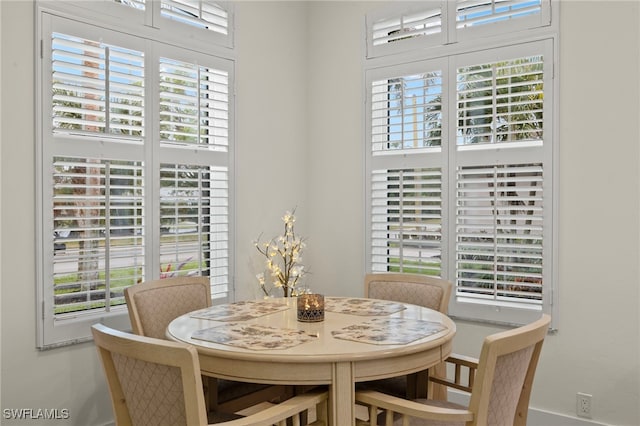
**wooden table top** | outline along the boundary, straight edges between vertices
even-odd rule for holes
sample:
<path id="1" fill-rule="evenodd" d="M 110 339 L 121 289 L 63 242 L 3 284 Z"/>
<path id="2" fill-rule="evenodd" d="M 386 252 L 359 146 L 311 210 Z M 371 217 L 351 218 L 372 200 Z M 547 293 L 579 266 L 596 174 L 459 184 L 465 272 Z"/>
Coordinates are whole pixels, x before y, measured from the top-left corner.
<path id="1" fill-rule="evenodd" d="M 324 320 L 320 322 L 300 322 L 297 318 L 296 298 L 267 299 L 220 305 L 184 315 L 171 322 L 167 330 L 167 338 L 193 344 L 201 353 L 234 359 L 310 363 L 316 362 L 369 360 L 424 351 L 450 341 L 456 330 L 455 323 L 445 315 L 431 309 L 409 304 L 371 299 L 326 297 Z"/>

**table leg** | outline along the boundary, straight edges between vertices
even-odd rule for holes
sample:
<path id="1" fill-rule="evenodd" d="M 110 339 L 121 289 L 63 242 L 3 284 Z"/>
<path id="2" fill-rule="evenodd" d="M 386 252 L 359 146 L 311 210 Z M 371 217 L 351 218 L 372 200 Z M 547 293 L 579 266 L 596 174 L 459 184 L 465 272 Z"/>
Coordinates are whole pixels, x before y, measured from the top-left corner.
<path id="1" fill-rule="evenodd" d="M 438 384 L 428 381 L 428 390 L 427 392 L 429 399 L 447 401 L 447 387 L 443 385 Z M 447 377 L 446 370 L 446 362 L 442 362 L 428 369 L 428 374 L 440 377 Z"/>
<path id="2" fill-rule="evenodd" d="M 332 379 L 332 383 L 330 387 L 329 424 L 332 426 L 340 426 L 355 425 L 355 383 L 353 375 L 353 365 L 349 362 L 338 362 L 333 364 Z"/>

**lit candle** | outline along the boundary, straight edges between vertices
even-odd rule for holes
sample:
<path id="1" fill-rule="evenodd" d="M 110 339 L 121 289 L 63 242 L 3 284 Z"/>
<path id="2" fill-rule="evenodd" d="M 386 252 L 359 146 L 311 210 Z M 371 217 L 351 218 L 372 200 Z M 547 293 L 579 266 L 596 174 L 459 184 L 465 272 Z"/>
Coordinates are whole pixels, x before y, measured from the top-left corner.
<path id="1" fill-rule="evenodd" d="M 303 294 L 298 297 L 297 306 L 297 316 L 299 321 L 306 322 L 316 322 L 324 320 L 324 296 L 320 294 Z"/>

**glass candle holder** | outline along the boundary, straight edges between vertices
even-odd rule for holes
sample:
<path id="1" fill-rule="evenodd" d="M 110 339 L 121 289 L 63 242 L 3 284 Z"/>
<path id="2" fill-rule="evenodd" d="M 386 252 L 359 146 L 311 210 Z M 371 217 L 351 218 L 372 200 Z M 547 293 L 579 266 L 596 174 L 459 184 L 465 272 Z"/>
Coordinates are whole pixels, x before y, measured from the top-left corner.
<path id="1" fill-rule="evenodd" d="M 303 294 L 298 296 L 297 301 L 297 320 L 303 322 L 318 322 L 324 320 L 324 296 L 320 294 Z"/>

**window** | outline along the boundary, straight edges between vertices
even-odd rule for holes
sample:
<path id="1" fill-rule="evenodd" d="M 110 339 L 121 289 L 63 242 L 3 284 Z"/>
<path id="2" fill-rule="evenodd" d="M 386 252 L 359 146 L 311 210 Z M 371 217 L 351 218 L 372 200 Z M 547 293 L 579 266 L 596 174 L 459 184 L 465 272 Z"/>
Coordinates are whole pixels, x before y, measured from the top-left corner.
<path id="1" fill-rule="evenodd" d="M 554 63 L 555 35 L 545 31 L 532 41 L 530 33 L 525 40 L 516 37 L 489 49 L 482 42 L 460 43 L 445 56 L 440 49 L 431 59 L 427 49 L 419 61 L 414 53 L 406 59 L 401 55 L 371 60 L 365 66 L 367 90 L 367 224 L 368 270 L 374 272 L 407 272 L 445 277 L 454 283 L 450 314 L 463 318 L 516 324 L 525 323 L 554 307 L 554 222 L 554 111 L 555 99 Z M 506 5 L 523 2 L 495 2 L 492 10 Z M 458 12 L 470 11 L 464 2 L 458 2 Z"/>
<path id="2" fill-rule="evenodd" d="M 161 0 L 161 16 L 174 21 L 205 29 L 224 35 L 228 35 L 228 12 L 218 4 L 201 0 Z"/>
<path id="3" fill-rule="evenodd" d="M 40 266 L 38 273 L 39 319 L 38 347 L 47 348 L 90 339 L 90 323 L 99 321 L 126 328 L 128 321 L 123 291 L 127 287 L 145 280 L 181 275 L 206 276 L 210 278 L 213 298 L 223 302 L 231 298 L 231 217 L 233 136 L 232 131 L 232 107 L 233 63 L 231 59 L 187 49 L 97 25 L 90 20 L 70 19 L 55 11 L 41 10 L 42 58 L 39 62 L 40 70 L 39 189 L 38 253 Z M 143 2 L 134 2 L 134 14 Z"/>
<path id="4" fill-rule="evenodd" d="M 448 45 L 462 41 L 497 36 L 501 39 L 506 35 L 547 26 L 551 24 L 551 0 L 462 0 L 450 1 L 429 0 L 418 2 L 400 2 L 367 15 L 367 56 L 371 58 L 418 49 Z"/>
<path id="5" fill-rule="evenodd" d="M 154 26 L 159 27 L 168 25 L 179 24 L 173 28 L 183 32 L 189 27 L 202 29 L 208 32 L 216 33 L 217 41 L 224 45 L 230 45 L 224 39 L 231 35 L 229 28 L 231 17 L 231 9 L 227 2 L 217 2 L 208 0 L 110 0 L 113 2 L 143 12 L 143 15 L 151 16 L 150 20 L 154 22 Z M 101 5 L 106 9 L 116 10 L 119 15 L 125 13 L 120 9 L 114 9 L 108 5 Z"/>

